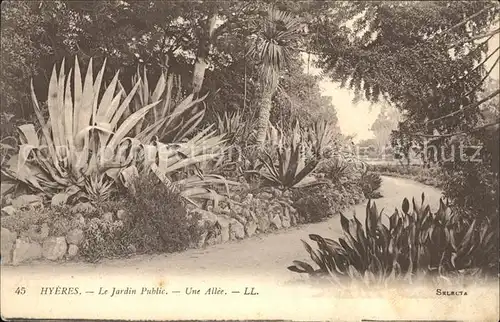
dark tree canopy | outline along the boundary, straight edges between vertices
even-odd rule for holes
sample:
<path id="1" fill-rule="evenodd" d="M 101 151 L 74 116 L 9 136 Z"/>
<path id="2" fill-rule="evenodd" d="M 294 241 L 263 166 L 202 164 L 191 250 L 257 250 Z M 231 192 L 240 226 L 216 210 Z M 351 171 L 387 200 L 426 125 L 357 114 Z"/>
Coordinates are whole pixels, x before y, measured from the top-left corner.
<path id="1" fill-rule="evenodd" d="M 315 31 L 313 38 L 314 49 L 319 53 L 319 66 L 326 70 L 331 78 L 354 90 L 359 96 L 376 102 L 382 95 L 407 113 L 407 120 L 420 131 L 427 133 L 437 128 L 441 133 L 450 130 L 467 130 L 474 127 L 477 120 L 477 110 L 472 109 L 465 111 L 459 116 L 424 126 L 423 122 L 439 117 L 468 105 L 476 101 L 475 90 L 486 72 L 484 65 L 475 67 L 479 63 L 484 60 L 488 49 L 487 36 L 481 38 L 482 42 L 466 41 L 480 34 L 488 33 L 492 21 L 498 18 L 499 7 L 495 2 L 445 1 L 426 2 L 422 1 L 406 2 L 373 1 L 369 2 L 348 2 L 315 19 L 310 26 Z M 352 23 L 352 29 L 345 26 L 346 21 Z"/>

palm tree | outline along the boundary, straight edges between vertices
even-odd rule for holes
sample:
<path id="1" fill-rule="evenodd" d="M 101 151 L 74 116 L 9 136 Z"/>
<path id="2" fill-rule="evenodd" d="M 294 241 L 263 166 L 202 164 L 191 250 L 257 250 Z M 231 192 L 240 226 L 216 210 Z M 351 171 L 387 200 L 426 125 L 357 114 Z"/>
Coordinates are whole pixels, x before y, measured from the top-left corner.
<path id="1" fill-rule="evenodd" d="M 293 49 L 303 30 L 303 25 L 301 21 L 289 13 L 270 6 L 265 21 L 256 26 L 257 31 L 253 36 L 250 49 L 248 53 L 251 57 L 255 59 L 260 69 L 259 81 L 261 86 L 261 91 L 259 101 L 257 107 L 259 111 L 256 140 L 258 144 L 262 146 L 265 140 L 270 115 L 272 98 L 278 87 L 280 74 L 288 63 L 292 55 Z"/>

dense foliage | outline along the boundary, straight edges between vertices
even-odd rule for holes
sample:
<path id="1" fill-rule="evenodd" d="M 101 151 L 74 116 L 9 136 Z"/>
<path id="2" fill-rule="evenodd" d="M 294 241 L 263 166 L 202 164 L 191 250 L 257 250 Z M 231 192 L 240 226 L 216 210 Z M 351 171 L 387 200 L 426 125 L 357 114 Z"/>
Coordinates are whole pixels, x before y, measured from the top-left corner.
<path id="1" fill-rule="evenodd" d="M 201 219 L 194 214 L 188 216 L 184 202 L 182 198 L 177 192 L 173 191 L 168 187 L 160 183 L 157 178 L 152 175 L 141 178 L 135 183 L 136 187 L 135 194 L 125 199 L 124 203 L 124 207 L 130 214 L 125 224 L 129 226 L 129 230 L 133 235 L 133 239 L 134 245 L 139 252 L 175 252 L 184 250 L 198 242 L 202 231 L 198 221 Z"/>
<path id="2" fill-rule="evenodd" d="M 386 164 L 381 164 L 377 165 L 370 165 L 369 168 L 372 172 L 382 175 L 392 176 L 405 178 L 417 181 L 427 185 L 442 188 L 444 183 L 446 182 L 446 175 L 442 169 L 437 167 L 430 167 L 430 168 L 419 165 L 414 165 Z"/>
<path id="3" fill-rule="evenodd" d="M 410 204 L 406 197 L 403 201 L 401 211 L 396 210 L 389 218 L 389 225 L 383 220 L 382 213 L 378 212 L 375 203 L 367 202 L 365 226 L 355 217 L 350 220 L 342 215 L 341 222 L 344 236 L 337 241 L 316 235 L 310 235 L 310 238 L 318 244 L 319 249 L 315 252 L 310 245 L 304 242 L 307 251 L 318 268 L 314 268 L 305 262 L 297 261 L 289 269 L 295 272 L 308 274 L 313 277 L 326 277 L 336 283 L 357 280 L 363 280 L 371 284 L 385 283 L 396 280 L 410 282 L 425 277 L 449 277 L 463 274 L 475 276 L 496 276 L 498 272 L 498 219 L 494 222 L 477 219 L 470 221 L 464 221 L 440 200 L 440 206 L 436 213 L 432 213 L 429 206 L 424 204 L 424 195 L 419 206 L 413 199 L 413 209 L 410 210 Z"/>
<path id="4" fill-rule="evenodd" d="M 337 242 L 312 235 L 320 248 L 320 256 L 307 247 L 320 270 L 299 262 L 292 270 L 318 275 L 362 277 L 373 281 L 439 272 L 440 276 L 477 268 L 487 275 L 498 268 L 497 234 L 498 206 L 498 95 L 500 91 L 490 76 L 499 59 L 491 59 L 500 48 L 488 48 L 490 41 L 500 30 L 492 28 L 500 13 L 494 1 L 438 1 L 197 1 L 37 1 L 6 1 L 2 3 L 0 151 L 1 163 L 2 222 L 14 229 L 29 229 L 30 217 L 36 224 L 52 220 L 49 228 L 59 234 L 72 224 L 60 208 L 86 201 L 95 209 L 88 217 L 81 255 L 90 260 L 139 252 L 181 251 L 196 244 L 205 226 L 189 210 L 196 209 L 223 232 L 239 236 L 256 232 L 256 226 L 243 227 L 220 216 L 208 213 L 228 209 L 223 216 L 238 209 L 238 200 L 266 186 L 290 196 L 302 222 L 320 221 L 364 200 L 380 197 L 381 174 L 395 174 L 442 187 L 450 203 L 433 213 L 421 203 L 410 212 L 408 199 L 385 225 L 374 205 L 368 204 L 366 225 L 341 217 L 341 224 L 348 237 Z M 349 137 L 341 135 L 333 98 L 322 96 L 321 82 L 327 78 L 354 92 L 357 100 L 383 103 L 380 114 L 371 127 L 375 139 L 359 142 L 354 153 Z M 31 209 L 18 216 L 16 207 L 6 204 L 20 195 L 52 206 L 38 215 Z M 276 213 L 258 225 L 286 226 L 294 217 L 276 205 Z M 362 158 L 399 159 L 401 165 L 367 167 Z M 125 220 L 103 220 L 104 213 L 114 215 L 119 207 L 131 212 Z M 403 166 L 413 152 L 421 158 L 422 168 Z M 109 201 L 110 211 L 101 210 Z M 321 74 L 310 72 L 319 66 Z M 127 196 L 116 202 L 118 194 Z"/>
<path id="5" fill-rule="evenodd" d="M 82 244 L 82 257 L 89 261 L 96 261 L 106 258 L 142 253 L 168 253 L 181 251 L 196 245 L 202 233 L 202 227 L 199 223 L 200 218 L 195 215 L 188 216 L 183 198 L 178 193 L 160 182 L 153 174 L 141 178 L 134 182 L 135 193 L 124 193 L 121 199 L 103 204 L 103 209 L 110 208 L 114 210 L 118 209 L 126 209 L 126 216 L 120 221 L 109 221 L 101 219 L 103 210 L 94 214 L 87 215 L 89 222 L 85 229 L 85 238 Z"/>
<path id="6" fill-rule="evenodd" d="M 382 197 L 382 196 L 378 190 L 380 189 L 382 183 L 382 179 L 379 174 L 374 173 L 370 172 L 367 172 L 362 174 L 361 181 L 361 186 L 364 196 L 369 199 L 374 199 Z"/>
<path id="7" fill-rule="evenodd" d="M 318 31 L 313 38 L 314 48 L 318 51 L 318 64 L 326 70 L 331 78 L 354 90 L 359 98 L 363 97 L 372 101 L 378 101 L 382 96 L 405 115 L 392 139 L 392 144 L 403 155 L 407 155 L 413 147 L 418 146 L 425 162 L 442 164 L 444 153 L 450 154 L 450 148 L 458 143 L 466 147 L 483 146 L 484 160 L 492 160 L 498 151 L 491 141 L 498 142 L 498 116 L 485 125 L 481 118 L 481 106 L 499 94 L 498 86 L 487 95 L 479 95 L 485 82 L 499 61 L 491 59 L 498 48 L 488 48 L 489 40 L 499 33 L 492 23 L 498 18 L 499 8 L 493 1 L 475 2 L 464 1 L 444 2 L 440 1 L 424 2 L 417 1 L 407 2 L 374 1 L 370 2 L 353 2 L 342 5 L 325 15 L 320 15 L 310 23 Z M 476 180 L 474 175 L 466 175 L 461 187 L 482 185 L 480 190 L 484 192 L 491 188 L 491 201 L 498 192 L 498 176 L 498 171 L 492 163 L 487 161 L 479 165 L 456 158 L 444 168 L 452 179 L 473 168 L 480 167 L 489 179 L 485 182 Z M 461 207 L 468 194 L 467 188 L 461 189 L 451 181 L 444 188 L 457 206 Z M 498 207 L 489 202 L 490 207 L 485 210 L 480 199 L 470 198 L 469 210 L 486 211 L 494 216 L 498 215 Z M 427 145 L 437 148 L 422 151 Z"/>

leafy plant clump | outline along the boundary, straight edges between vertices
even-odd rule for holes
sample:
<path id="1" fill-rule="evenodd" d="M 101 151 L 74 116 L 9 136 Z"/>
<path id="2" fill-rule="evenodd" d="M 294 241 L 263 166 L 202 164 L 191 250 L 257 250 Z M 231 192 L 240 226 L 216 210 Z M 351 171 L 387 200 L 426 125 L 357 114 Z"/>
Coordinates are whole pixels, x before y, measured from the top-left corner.
<path id="1" fill-rule="evenodd" d="M 279 145 L 275 148 L 275 157 L 265 151 L 266 158 L 260 158 L 265 170 L 260 173 L 264 180 L 264 185 L 274 186 L 284 190 L 287 189 L 311 186 L 320 183 L 311 175 L 319 163 L 319 159 L 315 157 L 309 157 L 305 156 L 305 140 L 301 137 L 299 124 L 297 122 L 289 141 L 281 137 Z"/>
<path id="2" fill-rule="evenodd" d="M 363 193 L 365 197 L 370 199 L 374 199 L 382 197 L 382 196 L 378 190 L 380 189 L 382 182 L 382 180 L 379 174 L 369 172 L 362 175 L 361 178 L 360 182 Z"/>
<path id="3" fill-rule="evenodd" d="M 340 213 L 347 208 L 360 202 L 364 199 L 363 193 L 357 184 L 327 182 L 324 185 L 308 187 L 294 190 L 292 195 L 294 201 L 293 205 L 297 210 L 300 217 L 305 222 L 319 222 Z"/>
<path id="4" fill-rule="evenodd" d="M 381 165 L 370 165 L 370 171 L 377 174 L 382 175 L 398 177 L 414 180 L 421 183 L 439 188 L 443 188 L 448 180 L 445 172 L 440 169 L 435 167 L 427 168 L 420 166 L 411 165 L 409 166 L 394 164 L 383 164 Z"/>
<path id="5" fill-rule="evenodd" d="M 382 222 L 382 213 L 378 213 L 375 203 L 367 202 L 365 226 L 355 217 L 350 220 L 341 215 L 341 224 L 345 236 L 337 241 L 316 235 L 310 235 L 311 240 L 316 242 L 319 248 L 316 252 L 310 245 L 303 241 L 305 247 L 312 259 L 319 268 L 314 268 L 305 262 L 297 261 L 287 269 L 295 272 L 308 274 L 313 277 L 326 277 L 335 283 L 341 284 L 346 281 L 364 281 L 370 284 L 376 284 L 399 280 L 411 282 L 417 278 L 465 276 L 496 276 L 498 272 L 498 221 L 483 220 L 463 221 L 441 200 L 437 213 L 432 213 L 429 206 L 424 205 L 424 194 L 420 206 L 413 201 L 413 208 L 410 212 L 410 202 L 405 198 L 402 205 L 402 212 L 397 210 L 388 218 L 389 226 Z"/>
<path id="6" fill-rule="evenodd" d="M 84 231 L 85 237 L 80 248 L 80 255 L 87 261 L 92 262 L 96 262 L 104 258 L 108 258 L 121 257 L 132 252 L 132 244 L 128 243 L 129 237 L 128 231 L 125 228 L 123 222 L 119 221 L 112 222 L 104 221 L 97 217 L 95 217 L 90 220 Z"/>
<path id="7" fill-rule="evenodd" d="M 152 174 L 139 179 L 134 183 L 135 187 L 135 193 L 128 196 L 124 202 L 124 207 L 130 214 L 130 216 L 125 224 L 125 229 L 129 231 L 130 237 L 138 252 L 175 252 L 185 250 L 198 241 L 202 233 L 202 229 L 198 224 L 200 218 L 188 214 L 185 205 L 184 200 L 181 195 L 170 187 L 158 181 Z"/>
<path id="8" fill-rule="evenodd" d="M 32 190 L 42 192 L 49 196 L 60 194 L 73 200 L 83 198 L 96 202 L 109 199 L 120 183 L 126 186 L 131 172 L 136 172 L 137 162 L 141 159 L 146 172 L 156 166 L 156 170 L 163 175 L 170 175 L 175 171 L 211 160 L 224 153 L 223 137 L 208 133 L 210 127 L 193 135 L 204 114 L 204 110 L 193 113 L 193 108 L 207 96 L 194 99 L 193 93 L 181 100 L 180 96 L 172 100 L 173 76 L 161 75 L 153 92 L 149 91 L 146 69 L 142 78 L 138 73 L 133 80 L 131 90 L 127 92 L 121 85 L 117 72 L 109 84 L 105 85 L 104 73 L 106 60 L 95 78 L 91 58 L 83 81 L 78 60 L 75 56 L 74 68 L 66 74 L 64 58 L 58 72 L 54 66 L 48 88 L 48 120 L 43 114 L 33 86 L 30 91 L 40 131 L 32 124 L 19 125 L 20 141 L 18 152 L 9 159 L 2 168 L 2 176 L 16 183 L 21 183 Z M 188 188 L 199 188 L 184 191 L 184 196 L 189 199 L 204 198 L 209 190 L 201 188 L 214 183 L 212 178 L 200 179 L 195 182 L 190 178 Z M 2 151 L 9 147 L 2 141 Z"/>
<path id="9" fill-rule="evenodd" d="M 359 203 L 365 199 L 361 183 L 361 172 L 356 163 L 342 156 L 336 156 L 322 161 L 318 167 L 318 173 L 324 177 L 324 184 L 319 186 L 312 186 L 294 190 L 293 194 L 294 206 L 297 210 L 300 216 L 306 222 L 318 222 L 337 214 L 349 207 Z"/>
<path id="10" fill-rule="evenodd" d="M 81 192 L 85 193 L 90 179 L 111 182 L 117 179 L 119 172 L 112 178 L 108 169 L 121 168 L 133 159 L 133 154 L 119 153 L 115 152 L 127 142 L 127 135 L 131 130 L 157 102 L 141 107 L 129 115 L 125 114 L 138 86 L 137 83 L 127 96 L 123 90 L 117 91 L 118 72 L 108 86 L 102 86 L 105 62 L 94 80 L 91 58 L 83 82 L 78 60 L 75 56 L 74 71 L 65 72 L 65 60 L 63 60 L 58 74 L 54 65 L 49 85 L 47 105 L 49 114 L 48 121 L 44 118 L 32 82 L 31 93 L 35 113 L 41 128 L 41 136 L 32 123 L 19 126 L 20 140 L 19 153 L 13 156 L 2 169 L 2 174 L 14 181 L 24 183 L 33 190 L 43 192 L 50 195 L 63 192 L 71 196 Z M 102 91 L 102 97 L 98 97 Z"/>
<path id="11" fill-rule="evenodd" d="M 127 214 L 123 220 L 111 222 L 103 220 L 97 217 L 91 219 L 85 230 L 85 237 L 81 253 L 86 260 L 95 262 L 105 258 L 122 257 L 134 253 L 168 253 L 186 250 L 197 243 L 203 232 L 203 227 L 199 223 L 200 217 L 188 215 L 183 197 L 170 187 L 160 182 L 154 175 L 150 174 L 139 178 L 133 182 L 134 188 L 129 192 L 124 194 L 125 198 L 112 204 L 105 204 L 103 208 L 110 210 L 125 209 Z"/>
<path id="12" fill-rule="evenodd" d="M 349 177 L 353 173 L 351 164 L 347 162 L 341 157 L 334 157 L 323 161 L 318 167 L 318 173 L 324 173 L 325 178 L 330 180 L 335 183 L 339 182 L 343 178 Z"/>

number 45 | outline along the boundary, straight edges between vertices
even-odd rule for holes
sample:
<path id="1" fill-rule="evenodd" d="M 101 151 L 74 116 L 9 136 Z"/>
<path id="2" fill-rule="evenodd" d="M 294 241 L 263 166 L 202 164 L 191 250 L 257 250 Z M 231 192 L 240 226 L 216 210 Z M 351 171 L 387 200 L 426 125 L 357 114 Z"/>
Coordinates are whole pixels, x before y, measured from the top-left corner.
<path id="1" fill-rule="evenodd" d="M 23 295 L 27 292 L 26 291 L 25 287 L 17 287 L 16 291 L 14 292 L 19 295 Z"/>

